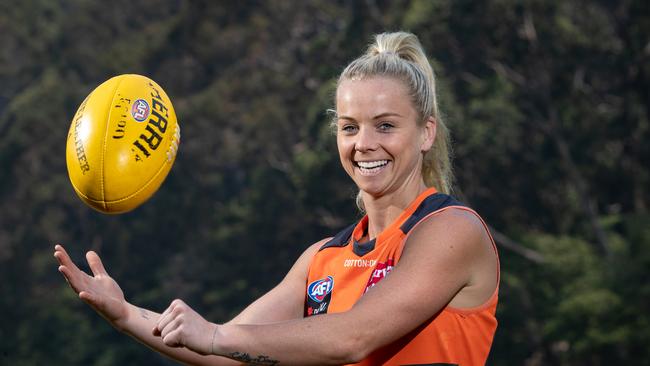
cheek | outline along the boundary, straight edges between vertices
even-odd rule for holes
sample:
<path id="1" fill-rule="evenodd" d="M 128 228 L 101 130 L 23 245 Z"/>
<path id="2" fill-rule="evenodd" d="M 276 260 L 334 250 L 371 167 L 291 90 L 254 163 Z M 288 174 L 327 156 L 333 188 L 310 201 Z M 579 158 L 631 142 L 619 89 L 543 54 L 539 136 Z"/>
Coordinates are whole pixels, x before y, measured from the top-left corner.
<path id="1" fill-rule="evenodd" d="M 416 160 L 422 155 L 421 150 L 421 141 L 416 138 L 410 138 L 396 141 L 389 146 L 387 146 L 387 150 L 394 156 L 399 158 L 401 164 Z"/>
<path id="2" fill-rule="evenodd" d="M 348 154 L 350 152 L 352 144 L 349 138 L 345 139 L 347 138 L 340 136 L 337 136 L 337 148 L 340 155 Z"/>
<path id="3" fill-rule="evenodd" d="M 349 144 L 347 144 L 341 138 L 337 138 L 337 147 L 341 163 L 345 164 L 345 161 L 348 160 L 349 154 Z"/>
<path id="4" fill-rule="evenodd" d="M 354 169 L 353 163 L 351 162 L 352 156 L 353 144 L 349 141 L 346 142 L 345 139 L 337 139 L 337 146 L 339 155 L 339 159 L 342 167 L 345 172 L 350 176 L 352 176 Z"/>

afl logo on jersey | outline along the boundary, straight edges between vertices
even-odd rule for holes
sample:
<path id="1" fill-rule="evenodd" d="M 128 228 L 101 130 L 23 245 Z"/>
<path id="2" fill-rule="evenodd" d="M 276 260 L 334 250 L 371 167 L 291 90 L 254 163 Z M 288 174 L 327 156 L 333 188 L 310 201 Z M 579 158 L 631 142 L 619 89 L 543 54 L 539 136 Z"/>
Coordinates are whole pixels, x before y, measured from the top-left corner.
<path id="1" fill-rule="evenodd" d="M 334 284 L 333 276 L 327 276 L 327 278 L 317 280 L 311 283 L 308 287 L 308 294 L 309 298 L 318 303 L 320 303 L 332 292 Z"/>

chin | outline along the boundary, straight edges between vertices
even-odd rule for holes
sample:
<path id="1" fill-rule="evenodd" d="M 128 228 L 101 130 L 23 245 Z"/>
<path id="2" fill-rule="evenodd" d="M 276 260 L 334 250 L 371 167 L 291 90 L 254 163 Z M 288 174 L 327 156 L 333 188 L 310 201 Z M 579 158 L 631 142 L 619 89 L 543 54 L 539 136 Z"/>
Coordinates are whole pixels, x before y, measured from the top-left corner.
<path id="1" fill-rule="evenodd" d="M 365 186 L 361 185 L 357 185 L 357 186 L 362 193 L 369 196 L 374 197 L 376 198 L 381 196 L 384 194 L 385 190 L 378 187 L 365 185 Z"/>

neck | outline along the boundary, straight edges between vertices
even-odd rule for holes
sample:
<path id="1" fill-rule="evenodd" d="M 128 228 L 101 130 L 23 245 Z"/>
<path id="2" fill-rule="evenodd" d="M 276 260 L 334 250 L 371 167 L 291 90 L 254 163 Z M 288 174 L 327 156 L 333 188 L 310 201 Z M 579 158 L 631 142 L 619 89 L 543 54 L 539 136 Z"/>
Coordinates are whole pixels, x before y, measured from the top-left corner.
<path id="1" fill-rule="evenodd" d="M 368 218 L 368 238 L 374 238 L 396 220 L 399 216 L 409 205 L 414 200 L 423 192 L 428 188 L 422 180 L 415 190 L 414 188 L 405 186 L 396 191 L 386 195 L 374 197 L 362 191 L 362 197 L 364 205 Z"/>

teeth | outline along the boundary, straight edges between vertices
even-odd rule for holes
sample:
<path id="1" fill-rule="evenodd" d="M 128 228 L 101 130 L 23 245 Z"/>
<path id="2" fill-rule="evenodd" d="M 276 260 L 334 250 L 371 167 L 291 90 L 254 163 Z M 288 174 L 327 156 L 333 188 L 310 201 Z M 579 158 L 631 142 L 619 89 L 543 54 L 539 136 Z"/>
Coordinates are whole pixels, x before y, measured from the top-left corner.
<path id="1" fill-rule="evenodd" d="M 382 166 L 387 164 L 388 162 L 388 160 L 378 160 L 380 161 L 362 162 L 361 161 L 357 162 L 358 166 L 365 169 L 370 169 Z"/>

